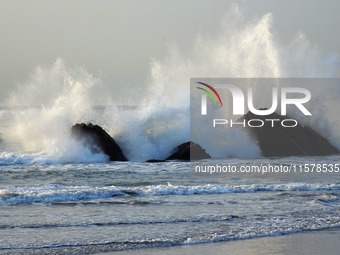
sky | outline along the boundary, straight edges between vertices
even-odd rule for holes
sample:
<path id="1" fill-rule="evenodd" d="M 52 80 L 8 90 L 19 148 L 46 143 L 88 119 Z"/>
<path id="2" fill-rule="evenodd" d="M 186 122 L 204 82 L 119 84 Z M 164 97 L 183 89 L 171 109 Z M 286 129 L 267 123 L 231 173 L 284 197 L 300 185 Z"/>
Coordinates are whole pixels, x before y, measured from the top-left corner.
<path id="1" fill-rule="evenodd" d="M 19 87 L 28 80 L 36 66 L 50 66 L 59 58 L 63 58 L 68 65 L 76 64 L 82 66 L 95 76 L 101 77 L 104 85 L 110 92 L 118 88 L 123 95 L 146 86 L 150 72 L 150 62 L 154 59 L 161 59 L 166 56 L 169 45 L 174 45 L 184 51 L 189 50 L 198 34 L 213 34 L 218 32 L 218 25 L 233 3 L 237 3 L 243 10 L 246 18 L 251 20 L 270 12 L 273 16 L 274 25 L 278 38 L 284 42 L 292 39 L 297 32 L 302 31 L 310 41 L 316 44 L 325 51 L 336 54 L 340 57 L 340 37 L 338 31 L 340 23 L 340 1 L 334 0 L 246 0 L 240 1 L 218 0 L 96 0 L 29 0 L 0 0 L 0 102 L 4 101 L 10 94 L 14 87 Z"/>

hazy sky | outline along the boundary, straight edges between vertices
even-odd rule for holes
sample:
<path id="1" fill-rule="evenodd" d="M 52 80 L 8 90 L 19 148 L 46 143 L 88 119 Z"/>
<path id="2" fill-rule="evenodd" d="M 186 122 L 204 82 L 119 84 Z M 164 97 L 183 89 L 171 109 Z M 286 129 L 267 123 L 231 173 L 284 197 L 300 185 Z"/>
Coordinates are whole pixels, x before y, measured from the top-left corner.
<path id="1" fill-rule="evenodd" d="M 197 34 L 213 34 L 217 29 L 219 23 L 230 7 L 232 3 L 239 3 L 247 18 L 251 20 L 269 12 L 273 13 L 274 26 L 278 36 L 283 42 L 292 39 L 298 31 L 303 31 L 309 40 L 317 44 L 327 52 L 334 52 L 340 55 L 340 38 L 339 34 L 340 20 L 340 1 L 334 0 L 279 0 L 250 0 L 246 1 L 210 0 L 103 0 L 57 0 L 53 1 L 45 0 L 0 0 L 0 101 L 8 96 L 13 87 L 28 80 L 33 69 L 38 65 L 51 66 L 58 57 L 63 58 L 67 64 L 78 64 L 85 67 L 88 71 L 96 76 L 102 73 L 104 85 L 110 88 L 118 86 L 126 93 L 139 86 L 144 86 L 150 71 L 150 62 L 152 58 L 161 59 L 165 56 L 167 43 L 176 45 L 181 49 L 189 49 Z"/>

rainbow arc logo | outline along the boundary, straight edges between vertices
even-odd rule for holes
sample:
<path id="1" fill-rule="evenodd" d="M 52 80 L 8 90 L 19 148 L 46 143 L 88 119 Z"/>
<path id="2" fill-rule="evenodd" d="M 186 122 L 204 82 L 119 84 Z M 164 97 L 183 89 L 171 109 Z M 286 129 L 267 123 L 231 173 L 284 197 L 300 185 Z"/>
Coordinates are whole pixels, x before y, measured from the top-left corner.
<path id="1" fill-rule="evenodd" d="M 202 99 L 201 109 L 201 113 L 202 115 L 206 115 L 207 113 L 207 96 L 208 94 L 211 99 L 217 107 L 219 103 L 220 107 L 222 107 L 223 104 L 220 96 L 216 90 L 215 88 L 208 84 L 202 82 L 198 82 L 196 83 L 205 87 L 196 87 L 196 88 L 205 92 L 205 94 L 202 94 L 201 101 Z"/>
<path id="2" fill-rule="evenodd" d="M 206 87 L 207 88 L 197 87 L 197 89 L 199 89 L 205 92 L 212 100 L 217 107 L 219 101 L 220 106 L 224 105 L 223 104 L 220 96 L 216 90 L 211 85 L 201 82 L 197 82 L 197 83 Z"/>

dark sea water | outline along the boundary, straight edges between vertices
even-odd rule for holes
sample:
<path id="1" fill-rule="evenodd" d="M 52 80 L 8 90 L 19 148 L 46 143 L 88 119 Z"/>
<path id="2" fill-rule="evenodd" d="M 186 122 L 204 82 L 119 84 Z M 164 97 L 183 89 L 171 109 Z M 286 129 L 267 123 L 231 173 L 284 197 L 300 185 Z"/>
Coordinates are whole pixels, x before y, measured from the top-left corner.
<path id="1" fill-rule="evenodd" d="M 286 234 L 340 226 L 340 173 L 323 173 L 257 174 L 245 173 L 241 174 L 197 175 L 190 172 L 190 163 L 184 162 L 153 163 L 130 162 L 120 163 L 37 164 L 24 162 L 29 156 L 16 153 L 1 152 L 0 160 L 0 254 L 73 254 L 155 247 L 244 239 Z M 251 165 L 265 163 L 284 164 L 314 162 L 332 163 L 340 161 L 339 155 L 331 157 L 239 160 L 235 159 L 217 161 L 212 159 L 210 163 L 241 165 Z"/>

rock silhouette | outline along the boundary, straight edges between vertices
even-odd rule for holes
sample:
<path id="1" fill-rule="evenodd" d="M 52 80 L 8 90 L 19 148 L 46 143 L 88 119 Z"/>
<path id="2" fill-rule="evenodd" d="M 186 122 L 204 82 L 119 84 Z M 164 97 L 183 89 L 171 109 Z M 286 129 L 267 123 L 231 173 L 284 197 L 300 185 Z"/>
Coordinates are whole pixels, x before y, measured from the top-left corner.
<path id="1" fill-rule="evenodd" d="M 148 163 L 157 163 L 166 162 L 166 160 L 152 159 L 145 161 Z"/>
<path id="2" fill-rule="evenodd" d="M 200 145 L 190 141 L 183 143 L 176 147 L 172 152 L 167 158 L 162 160 L 156 159 L 152 159 L 145 161 L 149 163 L 154 163 L 165 162 L 168 160 L 180 160 L 184 161 L 195 160 L 208 159 L 212 157 L 200 146 Z"/>
<path id="3" fill-rule="evenodd" d="M 108 156 L 111 161 L 127 161 L 127 159 L 124 155 L 121 149 L 114 139 L 103 129 L 97 125 L 81 123 L 82 124 L 76 124 L 71 128 L 71 132 L 72 136 L 81 141 L 87 147 L 94 152 L 102 152 Z"/>
<path id="4" fill-rule="evenodd" d="M 278 120 L 272 128 L 272 122 L 265 121 L 265 119 L 277 119 L 281 121 L 284 119 L 281 115 L 275 113 L 265 116 L 260 116 L 249 112 L 239 119 L 242 121 L 244 120 L 248 121 L 251 119 L 259 119 L 263 120 L 265 124 L 261 127 L 246 127 L 251 136 L 257 141 L 263 156 L 268 157 L 304 156 L 320 156 L 338 154 L 339 152 L 329 141 L 311 128 L 309 127 L 304 127 L 299 124 L 295 127 L 283 127 Z"/>
<path id="5" fill-rule="evenodd" d="M 198 144 L 191 141 L 182 144 L 176 147 L 173 151 L 170 156 L 169 156 L 164 160 L 194 160 L 207 159 L 212 157 Z"/>

